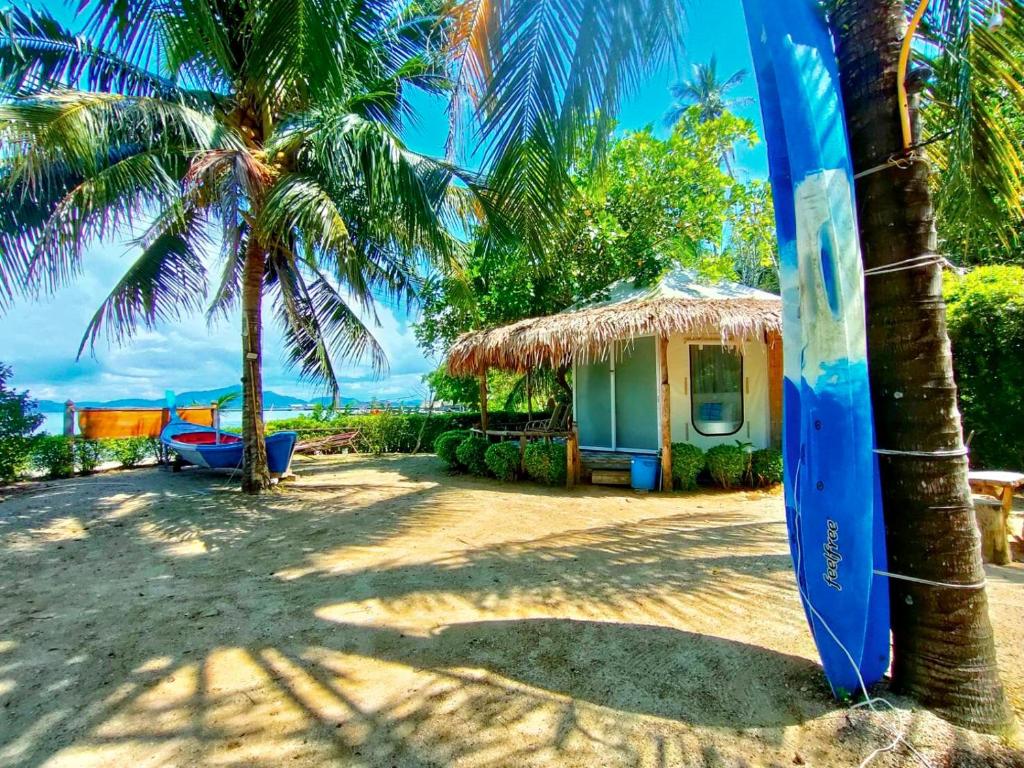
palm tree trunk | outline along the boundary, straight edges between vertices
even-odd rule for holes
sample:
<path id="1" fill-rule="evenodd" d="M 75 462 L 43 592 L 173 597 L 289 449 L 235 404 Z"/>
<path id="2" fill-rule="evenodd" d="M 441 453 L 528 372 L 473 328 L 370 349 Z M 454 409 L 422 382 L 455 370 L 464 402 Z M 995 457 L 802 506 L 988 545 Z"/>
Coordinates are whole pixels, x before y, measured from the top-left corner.
<path id="1" fill-rule="evenodd" d="M 967 477 L 967 467 L 943 303 L 941 267 L 936 264 L 866 278 L 867 326 L 872 391 L 879 448 L 897 452 L 880 456 L 890 572 L 942 584 L 980 585 L 985 580 Z M 1012 720 L 998 672 L 985 588 L 962 589 L 890 579 L 893 644 L 893 685 L 959 725 L 993 733 L 1006 730 Z M 907 26 L 903 0 L 840 0 L 832 18 L 856 172 L 872 169 L 903 149 L 897 95 L 897 61 Z M 936 240 L 928 163 L 918 160 L 905 169 L 893 167 L 864 176 L 856 184 L 865 268 L 900 264 L 935 252 Z"/>
<path id="2" fill-rule="evenodd" d="M 243 435 L 243 470 L 242 489 L 244 493 L 257 494 L 271 487 L 264 436 L 262 386 L 262 298 L 265 269 L 265 256 L 259 244 L 251 238 L 246 250 L 242 279 L 242 320 L 243 374 L 242 379 L 243 413 L 242 423 Z"/>

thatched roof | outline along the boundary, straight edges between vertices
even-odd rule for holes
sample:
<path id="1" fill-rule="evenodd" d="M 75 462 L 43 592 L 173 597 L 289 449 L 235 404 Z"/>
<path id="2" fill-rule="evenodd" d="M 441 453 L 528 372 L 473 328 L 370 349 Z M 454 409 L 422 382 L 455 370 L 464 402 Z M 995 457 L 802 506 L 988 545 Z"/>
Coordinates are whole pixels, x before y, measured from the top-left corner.
<path id="1" fill-rule="evenodd" d="M 694 338 L 720 337 L 724 342 L 763 340 L 781 333 L 781 300 L 778 296 L 734 283 L 723 282 L 712 285 L 702 283 L 695 273 L 681 269 L 670 272 L 654 285 L 638 289 L 631 281 L 620 281 L 608 287 L 597 299 L 551 316 L 523 320 L 506 326 L 463 334 L 449 350 L 447 366 L 452 375 L 473 375 L 488 367 L 519 371 L 545 366 L 569 365 L 574 360 L 600 359 L 605 355 L 611 342 L 629 340 L 639 337 L 681 334 Z"/>

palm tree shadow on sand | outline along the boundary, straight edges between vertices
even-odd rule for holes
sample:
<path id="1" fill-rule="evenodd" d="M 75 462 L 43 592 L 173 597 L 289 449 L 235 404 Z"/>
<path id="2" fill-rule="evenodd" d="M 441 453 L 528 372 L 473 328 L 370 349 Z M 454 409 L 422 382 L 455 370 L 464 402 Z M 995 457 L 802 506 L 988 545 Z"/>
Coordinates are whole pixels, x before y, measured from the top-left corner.
<path id="1" fill-rule="evenodd" d="M 427 636 L 410 635 L 397 630 L 341 623 L 331 633 L 328 648 L 432 671 L 479 670 L 552 694 L 620 711 L 675 720 L 695 725 L 735 728 L 772 728 L 798 724 L 832 710 L 826 697 L 793 696 L 791 692 L 820 677 L 820 668 L 808 659 L 718 637 L 649 625 L 557 619 L 521 619 L 517 620 L 469 622 L 445 626 Z"/>

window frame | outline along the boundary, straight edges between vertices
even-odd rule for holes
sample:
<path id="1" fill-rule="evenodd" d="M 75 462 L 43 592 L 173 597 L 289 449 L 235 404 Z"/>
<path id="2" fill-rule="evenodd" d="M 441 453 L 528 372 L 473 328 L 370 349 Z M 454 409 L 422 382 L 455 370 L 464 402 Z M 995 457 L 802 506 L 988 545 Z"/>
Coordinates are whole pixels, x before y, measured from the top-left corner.
<path id="1" fill-rule="evenodd" d="M 698 421 L 702 422 L 706 420 L 698 420 L 695 413 L 696 402 L 695 393 L 695 384 L 696 378 L 694 370 L 694 348 L 715 347 L 726 349 L 728 345 L 712 342 L 695 342 L 688 345 L 689 378 L 690 422 L 696 432 L 703 437 L 714 438 L 730 437 L 740 432 L 745 424 L 745 355 L 741 345 L 735 345 L 740 364 L 739 371 L 739 400 L 740 406 L 739 419 L 736 427 L 733 431 L 726 433 L 705 433 L 698 425 Z"/>

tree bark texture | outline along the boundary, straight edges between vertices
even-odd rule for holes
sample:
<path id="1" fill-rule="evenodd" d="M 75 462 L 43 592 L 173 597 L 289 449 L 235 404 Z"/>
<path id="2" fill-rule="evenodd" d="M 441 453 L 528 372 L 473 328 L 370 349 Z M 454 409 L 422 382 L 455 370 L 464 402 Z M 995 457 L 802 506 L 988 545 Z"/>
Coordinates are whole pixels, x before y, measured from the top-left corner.
<path id="1" fill-rule="evenodd" d="M 979 585 L 985 578 L 967 478 L 968 462 L 963 440 L 942 293 L 941 266 L 934 264 L 866 278 L 867 329 L 872 392 L 878 447 L 898 453 L 879 455 L 888 549 L 889 572 L 943 584 Z M 912 696 L 956 724 L 987 732 L 1006 731 L 1013 721 L 1000 680 L 985 588 L 962 589 L 890 579 L 893 649 L 893 688 Z M 832 17 L 856 174 L 877 167 L 903 152 L 897 90 L 899 51 L 908 26 L 904 2 L 891 0 L 839 0 Z M 937 246 L 928 164 L 922 156 L 905 168 L 891 167 L 863 176 L 857 183 L 858 212 L 865 269 L 896 264 L 933 253 Z"/>
<path id="2" fill-rule="evenodd" d="M 251 238 L 246 250 L 242 279 L 242 385 L 243 407 L 242 421 L 243 443 L 243 466 L 242 489 L 244 493 L 257 494 L 269 488 L 271 484 L 267 461 L 263 418 L 262 377 L 262 323 L 261 319 L 263 287 L 266 265 L 265 256 L 259 244 Z"/>

